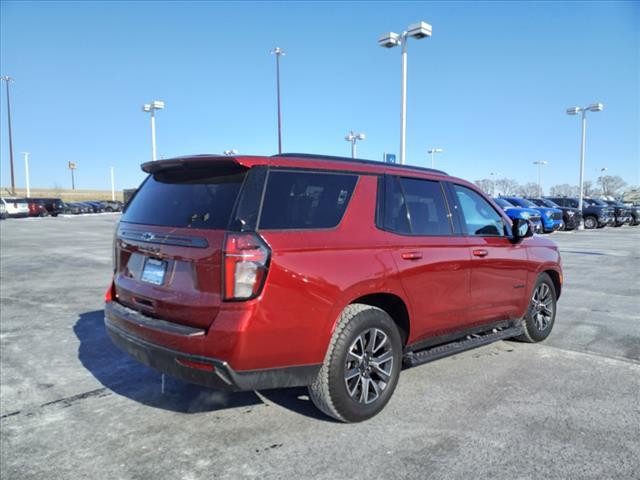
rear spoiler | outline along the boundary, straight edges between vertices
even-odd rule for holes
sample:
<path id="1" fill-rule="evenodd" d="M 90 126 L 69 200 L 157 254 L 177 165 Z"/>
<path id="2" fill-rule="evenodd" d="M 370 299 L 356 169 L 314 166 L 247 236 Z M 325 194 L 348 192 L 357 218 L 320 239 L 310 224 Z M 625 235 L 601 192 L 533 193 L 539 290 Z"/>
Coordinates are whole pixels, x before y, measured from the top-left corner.
<path id="1" fill-rule="evenodd" d="M 170 159 L 146 162 L 141 165 L 141 169 L 145 172 L 151 174 L 162 170 L 178 168 L 200 167 L 211 166 L 221 167 L 246 166 L 240 159 L 231 156 L 213 155 L 199 155 L 193 156 L 178 157 Z"/>

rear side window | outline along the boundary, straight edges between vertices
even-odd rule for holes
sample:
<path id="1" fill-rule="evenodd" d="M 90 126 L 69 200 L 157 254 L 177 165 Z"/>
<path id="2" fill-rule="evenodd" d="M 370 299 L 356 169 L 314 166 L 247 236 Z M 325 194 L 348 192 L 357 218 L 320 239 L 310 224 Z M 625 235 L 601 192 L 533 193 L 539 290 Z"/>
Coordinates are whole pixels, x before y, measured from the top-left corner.
<path id="1" fill-rule="evenodd" d="M 398 233 L 414 235 L 452 235 L 452 227 L 440 182 L 411 178 L 388 177 L 385 193 L 385 229 Z"/>
<path id="2" fill-rule="evenodd" d="M 171 169 L 157 172 L 149 176 L 128 205 L 122 218 L 124 222 L 152 225 L 187 228 L 222 229 L 227 227 L 240 188 L 246 174 L 246 168 L 234 166 L 225 169 L 215 168 L 199 168 Z"/>
<path id="3" fill-rule="evenodd" d="M 262 209 L 259 226 L 262 229 L 309 229 L 332 228 L 339 224 L 348 205 L 358 179 L 357 175 L 347 175 L 343 174 L 272 170 L 269 174 Z"/>

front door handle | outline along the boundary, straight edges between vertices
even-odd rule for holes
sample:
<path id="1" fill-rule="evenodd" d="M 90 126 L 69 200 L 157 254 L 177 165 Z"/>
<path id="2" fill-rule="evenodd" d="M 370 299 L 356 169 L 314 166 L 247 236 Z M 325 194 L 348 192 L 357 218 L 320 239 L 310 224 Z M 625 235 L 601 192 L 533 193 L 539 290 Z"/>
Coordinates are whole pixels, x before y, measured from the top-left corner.
<path id="1" fill-rule="evenodd" d="M 418 252 L 406 252 L 401 254 L 401 257 L 406 260 L 417 260 L 422 258 L 422 253 Z"/>
<path id="2" fill-rule="evenodd" d="M 484 249 L 474 249 L 472 253 L 473 253 L 474 256 L 480 257 L 484 257 L 488 255 L 488 251 Z"/>

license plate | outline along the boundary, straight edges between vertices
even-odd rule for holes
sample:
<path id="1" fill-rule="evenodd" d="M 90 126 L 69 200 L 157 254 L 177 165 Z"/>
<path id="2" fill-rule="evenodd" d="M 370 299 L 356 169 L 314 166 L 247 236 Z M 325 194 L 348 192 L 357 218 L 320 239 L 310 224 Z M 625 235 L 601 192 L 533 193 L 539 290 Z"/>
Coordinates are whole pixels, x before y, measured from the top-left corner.
<path id="1" fill-rule="evenodd" d="M 160 285 L 163 284 L 166 270 L 166 262 L 152 258 L 146 258 L 141 278 L 142 281 L 156 285 Z"/>

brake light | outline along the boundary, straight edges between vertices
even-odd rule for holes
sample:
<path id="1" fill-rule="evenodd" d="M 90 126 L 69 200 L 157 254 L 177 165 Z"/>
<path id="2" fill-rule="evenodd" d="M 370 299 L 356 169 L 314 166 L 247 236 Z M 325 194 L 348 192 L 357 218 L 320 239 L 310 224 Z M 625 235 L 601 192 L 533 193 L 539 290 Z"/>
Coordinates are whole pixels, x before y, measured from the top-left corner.
<path id="1" fill-rule="evenodd" d="M 259 295 L 267 273 L 270 256 L 270 248 L 257 233 L 226 233 L 223 256 L 224 296 L 225 300 L 248 300 Z"/>
<path id="2" fill-rule="evenodd" d="M 105 295 L 105 303 L 111 302 L 114 298 L 115 297 L 114 290 L 115 286 L 114 285 L 114 281 L 112 280 L 109 287 L 106 292 Z"/>

